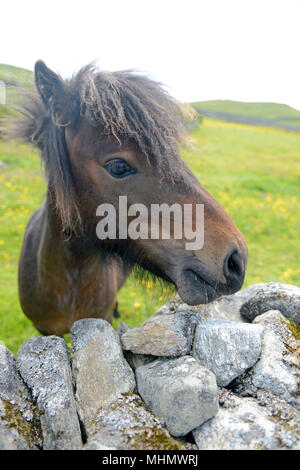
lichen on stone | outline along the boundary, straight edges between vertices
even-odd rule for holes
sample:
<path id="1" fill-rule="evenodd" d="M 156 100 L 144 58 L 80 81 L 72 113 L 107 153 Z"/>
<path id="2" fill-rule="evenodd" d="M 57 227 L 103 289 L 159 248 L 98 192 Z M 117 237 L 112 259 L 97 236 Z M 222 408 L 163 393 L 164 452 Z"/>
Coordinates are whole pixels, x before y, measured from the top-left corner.
<path id="1" fill-rule="evenodd" d="M 270 419 L 272 421 L 277 425 L 275 435 L 279 442 L 278 448 L 286 449 L 291 447 L 295 442 L 300 441 L 300 413 L 283 400 L 267 392 L 263 392 L 259 391 L 257 397 L 257 404 L 266 408 Z"/>
<path id="2" fill-rule="evenodd" d="M 97 440 L 103 445 L 108 446 L 112 446 L 118 449 L 155 450 L 183 450 L 186 448 L 184 442 L 171 436 L 163 425 L 163 421 L 158 418 L 151 413 L 149 408 L 144 404 L 138 395 L 126 393 L 112 405 L 98 411 L 93 421 L 89 426 L 88 433 L 91 436 L 89 442 Z"/>
<path id="3" fill-rule="evenodd" d="M 41 446 L 41 428 L 39 419 L 37 414 L 34 409 L 33 420 L 26 420 L 17 406 L 11 403 L 2 397 L 1 398 L 2 406 L 4 413 L 1 418 L 5 423 L 6 428 L 14 428 L 18 433 L 21 437 L 23 437 L 30 447 L 34 448 L 34 444 L 35 445 Z"/>
<path id="4" fill-rule="evenodd" d="M 286 324 L 295 339 L 300 341 L 300 324 L 297 324 L 290 319 L 291 318 L 286 318 L 286 320 L 282 320 L 283 323 Z"/>

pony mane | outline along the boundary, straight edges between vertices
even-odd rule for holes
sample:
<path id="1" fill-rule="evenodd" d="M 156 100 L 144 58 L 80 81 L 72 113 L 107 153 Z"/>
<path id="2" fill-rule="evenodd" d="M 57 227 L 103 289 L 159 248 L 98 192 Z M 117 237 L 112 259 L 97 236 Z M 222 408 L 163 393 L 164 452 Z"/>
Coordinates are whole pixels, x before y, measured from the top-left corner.
<path id="1" fill-rule="evenodd" d="M 112 72 L 98 72 L 92 64 L 82 69 L 70 82 L 71 92 L 79 96 L 80 106 L 80 115 L 84 117 L 94 126 L 99 126 L 105 135 L 114 137 L 119 142 L 127 138 L 133 141 L 148 158 L 155 159 L 158 163 L 162 159 L 177 152 L 177 142 L 183 136 L 182 115 L 180 106 L 171 96 L 167 94 L 160 84 L 149 78 L 131 70 Z"/>
<path id="2" fill-rule="evenodd" d="M 103 138 L 113 138 L 120 144 L 125 141 L 130 141 L 144 154 L 150 163 L 158 167 L 162 175 L 172 167 L 169 160 L 179 155 L 178 144 L 185 132 L 184 117 L 180 104 L 169 95 L 160 84 L 149 78 L 131 70 L 112 72 L 99 71 L 93 63 L 84 67 L 70 79 L 64 80 L 60 77 L 65 93 L 63 108 L 69 116 L 68 120 L 51 102 L 52 109 L 48 110 L 38 92 L 26 92 L 26 99 L 19 109 L 23 117 L 17 119 L 13 127 L 13 135 L 36 146 L 41 150 L 49 189 L 53 193 L 56 207 L 61 217 L 64 230 L 74 230 L 80 221 L 80 215 L 76 205 L 76 198 L 72 180 L 72 174 L 63 130 L 68 126 L 76 127 L 81 119 L 85 119 L 93 126 L 99 129 Z"/>

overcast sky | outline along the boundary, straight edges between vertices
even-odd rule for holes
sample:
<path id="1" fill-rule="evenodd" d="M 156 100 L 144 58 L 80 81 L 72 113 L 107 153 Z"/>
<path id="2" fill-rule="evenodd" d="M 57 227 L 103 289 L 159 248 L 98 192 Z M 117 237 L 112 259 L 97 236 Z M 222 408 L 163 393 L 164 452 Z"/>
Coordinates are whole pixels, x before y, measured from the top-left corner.
<path id="1" fill-rule="evenodd" d="M 25 0 L 15 0 L 1 3 L 0 46 L 0 62 L 32 69 L 36 60 L 41 58 L 52 68 L 65 76 L 69 76 L 83 65 L 97 58 L 102 69 L 115 70 L 131 68 L 140 70 L 164 83 L 175 97 L 183 101 L 194 101 L 212 99 L 230 99 L 248 101 L 271 101 L 290 104 L 300 110 L 300 0 L 71 0 Z"/>

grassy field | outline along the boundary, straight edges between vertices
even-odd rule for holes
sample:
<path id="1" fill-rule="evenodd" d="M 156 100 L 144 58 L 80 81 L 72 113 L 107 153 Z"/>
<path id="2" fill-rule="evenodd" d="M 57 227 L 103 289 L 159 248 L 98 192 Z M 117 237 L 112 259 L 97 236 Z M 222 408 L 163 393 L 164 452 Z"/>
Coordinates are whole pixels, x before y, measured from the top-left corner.
<path id="1" fill-rule="evenodd" d="M 300 203 L 300 134 L 204 119 L 203 123 L 193 130 L 188 148 L 183 149 L 183 156 L 203 184 L 224 207 L 232 217 L 246 237 L 249 248 L 249 263 L 245 286 L 257 282 L 280 281 L 300 285 L 300 260 L 299 237 Z M 0 169 L 0 311 L 0 338 L 14 353 L 25 338 L 38 334 L 36 330 L 22 313 L 18 302 L 17 287 L 17 264 L 25 226 L 31 214 L 42 201 L 45 193 L 45 185 L 37 153 L 30 146 L 0 142 L 0 159 L 6 166 Z M 121 319 L 135 326 L 155 312 L 157 308 L 165 302 L 168 296 L 167 292 L 156 291 L 151 282 L 140 283 L 131 277 L 120 293 L 119 298 Z"/>
<path id="2" fill-rule="evenodd" d="M 300 219 L 300 134 L 273 129 L 235 124 L 205 118 L 192 132 L 188 146 L 182 152 L 183 157 L 202 183 L 226 209 L 247 239 L 249 250 L 249 262 L 245 286 L 257 282 L 278 281 L 300 285 L 299 223 Z M 23 314 L 19 305 L 17 289 L 17 265 L 25 226 L 30 216 L 43 200 L 46 186 L 43 178 L 38 154 L 31 147 L 15 143 L 7 143 L 0 140 L 0 166 L 0 339 L 15 353 L 20 345 L 26 338 L 38 334 L 32 324 Z M 155 312 L 168 298 L 168 292 L 155 287 L 151 281 L 140 282 L 131 277 L 119 293 L 120 320 L 115 321 L 115 327 L 122 319 L 131 326 L 135 326 Z M 259 117 L 298 117 L 300 113 L 287 106 L 270 103 L 243 103 L 215 101 L 215 110 L 253 114 Z M 0 64 L 0 80 L 23 86 L 32 86 L 32 72 Z M 8 109 L 0 106 L 0 114 Z"/>

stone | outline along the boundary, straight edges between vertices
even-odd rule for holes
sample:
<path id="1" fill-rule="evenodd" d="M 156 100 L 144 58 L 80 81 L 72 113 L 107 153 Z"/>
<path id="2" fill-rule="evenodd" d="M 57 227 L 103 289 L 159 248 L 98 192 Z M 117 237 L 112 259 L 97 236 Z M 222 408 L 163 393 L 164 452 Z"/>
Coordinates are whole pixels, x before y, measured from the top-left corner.
<path id="1" fill-rule="evenodd" d="M 222 319 L 230 321 L 243 322 L 249 321 L 241 315 L 241 309 L 244 304 L 256 295 L 265 284 L 259 283 L 250 286 L 239 291 L 234 294 L 226 296 L 222 296 L 210 303 L 201 307 L 203 308 L 198 313 L 199 320 L 205 321 L 211 319 Z"/>
<path id="2" fill-rule="evenodd" d="M 94 421 L 89 427 L 88 434 L 91 436 L 85 446 L 85 450 L 102 450 L 106 449 L 115 450 L 181 450 L 185 449 L 184 443 L 170 436 L 163 424 L 162 420 L 154 416 L 144 404 L 139 396 L 134 394 L 129 394 L 117 400 L 114 404 L 100 410 L 97 414 Z"/>
<path id="3" fill-rule="evenodd" d="M 123 321 L 122 321 L 117 328 L 116 331 L 120 338 L 121 338 L 122 335 L 128 331 L 132 330 L 131 329 L 127 323 Z"/>
<path id="4" fill-rule="evenodd" d="M 278 311 L 269 311 L 255 318 L 254 323 L 264 328 L 264 335 L 261 355 L 260 359 L 254 367 L 234 381 L 232 385 L 232 390 L 239 394 L 256 396 L 258 389 L 262 389 L 280 397 L 295 407 L 300 409 L 300 336 L 295 338 L 295 324 L 286 318 Z"/>
<path id="5" fill-rule="evenodd" d="M 124 394 L 134 392 L 136 386 L 133 372 L 123 355 L 119 337 L 110 324 L 106 320 L 92 318 L 80 320 L 74 323 L 71 332 L 71 337 L 73 348 L 73 355 L 72 362 L 73 372 L 76 382 L 76 399 L 77 409 L 81 420 L 86 430 L 88 429 L 96 414 L 102 407 L 106 407 L 114 402 Z"/>
<path id="6" fill-rule="evenodd" d="M 156 312 L 155 316 L 166 315 L 173 315 L 181 304 L 183 304 L 183 303 L 178 293 L 177 293 L 171 297 L 165 305 L 164 305 Z M 190 306 L 190 310 L 194 309 Z M 184 304 L 184 305 L 188 305 L 186 304 Z"/>
<path id="7" fill-rule="evenodd" d="M 211 321 L 201 322 L 197 325 L 193 348 L 193 355 L 201 364 L 215 374 L 218 386 L 226 386 L 234 379 L 243 373 L 249 368 L 253 366 L 257 361 L 261 352 L 262 346 L 263 328 L 257 325 L 221 320 L 209 320 Z"/>
<path id="8" fill-rule="evenodd" d="M 42 444 L 40 429 L 39 417 L 36 412 L 29 389 L 27 388 L 17 370 L 16 361 L 13 355 L 5 346 L 0 344 L 0 449 L 35 449 Z"/>
<path id="9" fill-rule="evenodd" d="M 295 323 L 300 323 L 300 288 L 292 285 L 277 283 L 270 283 L 261 285 L 260 289 L 249 299 L 241 306 L 241 315 L 248 321 L 252 321 L 255 317 L 264 313 L 270 310 L 279 310 L 284 316 L 291 318 Z"/>
<path id="10" fill-rule="evenodd" d="M 133 370 L 134 371 L 138 366 L 148 364 L 146 363 L 152 362 L 158 358 L 156 356 L 137 354 L 132 353 L 131 351 L 127 350 L 128 351 L 123 351 L 124 357 L 125 359 Z M 128 324 L 127 324 L 123 321 L 122 321 L 117 328 L 116 331 L 120 338 L 125 333 L 131 330 L 131 329 Z"/>
<path id="11" fill-rule="evenodd" d="M 136 354 L 140 354 L 156 356 L 181 356 L 189 353 L 191 348 L 192 341 L 197 319 L 196 315 L 190 312 L 180 312 L 173 315 L 158 315 L 148 320 L 136 328 L 132 329 L 121 336 L 122 349 L 131 351 Z"/>
<path id="12" fill-rule="evenodd" d="M 7 450 L 37 450 L 37 448 L 28 441 L 24 439 L 20 433 L 14 428 L 10 428 L 4 425 L 3 421 L 0 421 L 0 451 Z"/>
<path id="13" fill-rule="evenodd" d="M 25 341 L 19 350 L 17 360 L 17 367 L 25 383 L 30 390 L 40 415 L 40 419 L 43 436 L 43 449 L 47 450 L 58 449 L 56 450 L 79 449 L 82 447 L 81 431 L 76 409 L 73 391 L 72 372 L 71 372 L 69 352 L 65 341 L 61 338 L 54 336 L 49 336 L 45 337 L 35 337 Z"/>
<path id="14" fill-rule="evenodd" d="M 165 315 L 174 314 L 174 311 L 168 307 L 168 305 L 170 301 L 168 301 L 168 303 L 160 308 L 155 314 L 155 316 Z"/>
<path id="15" fill-rule="evenodd" d="M 247 322 L 248 320 L 241 316 L 240 310 L 243 305 L 252 298 L 266 285 L 261 283 L 259 284 L 255 284 L 240 291 L 234 294 L 226 296 L 222 296 L 210 303 L 193 306 L 183 303 L 178 294 L 174 295 L 155 315 L 173 315 L 179 312 L 188 312 L 196 314 L 198 317 L 198 321 L 205 321 L 215 319 L 222 319 L 230 321 L 243 322 Z"/>
<path id="16" fill-rule="evenodd" d="M 135 371 L 137 367 L 151 363 L 160 358 L 163 359 L 163 357 L 153 356 L 151 355 L 135 354 L 130 351 L 123 351 L 125 359 L 133 370 L 134 371 Z"/>
<path id="17" fill-rule="evenodd" d="M 300 450 L 300 413 L 282 400 L 267 392 L 259 392 L 257 399 L 250 397 L 245 398 L 236 396 L 230 391 L 224 389 L 220 391 L 220 408 L 218 414 L 193 431 L 193 435 L 197 445 L 200 450 L 272 450 L 283 449 Z"/>
<path id="18" fill-rule="evenodd" d="M 246 321 L 241 317 L 239 310 L 243 301 L 233 295 L 231 296 L 223 296 L 217 299 L 212 302 L 205 305 L 201 305 L 196 307 L 199 321 L 204 321 L 216 319 L 221 319 L 229 321 L 240 322 Z"/>
<path id="19" fill-rule="evenodd" d="M 97 436 L 93 438 L 88 442 L 84 445 L 82 450 L 90 451 L 92 450 L 96 451 L 103 450 L 120 450 L 112 446 L 108 446 L 108 447 L 104 445 L 100 442 L 98 441 Z"/>
<path id="20" fill-rule="evenodd" d="M 154 361 L 155 360 L 157 360 L 157 356 L 148 355 L 140 354 L 135 354 L 133 353 L 129 350 L 123 350 L 124 357 L 125 359 L 133 370 L 134 372 L 137 367 L 144 365 Z M 131 330 L 131 329 L 125 322 L 121 322 L 116 331 L 118 334 L 120 338 L 125 333 Z"/>
<path id="21" fill-rule="evenodd" d="M 163 419 L 169 432 L 174 436 L 183 436 L 202 423 L 216 414 L 218 410 L 217 387 L 214 375 L 191 356 L 184 356 L 179 358 L 158 360 L 146 365 L 136 368 L 136 374 L 138 391 L 144 401 L 157 416 Z"/>

